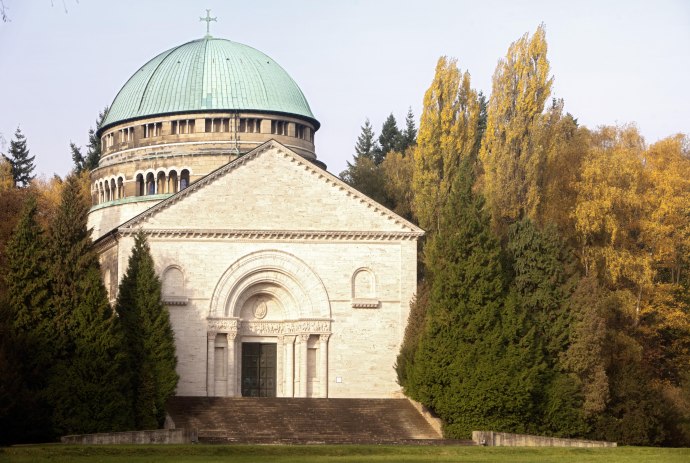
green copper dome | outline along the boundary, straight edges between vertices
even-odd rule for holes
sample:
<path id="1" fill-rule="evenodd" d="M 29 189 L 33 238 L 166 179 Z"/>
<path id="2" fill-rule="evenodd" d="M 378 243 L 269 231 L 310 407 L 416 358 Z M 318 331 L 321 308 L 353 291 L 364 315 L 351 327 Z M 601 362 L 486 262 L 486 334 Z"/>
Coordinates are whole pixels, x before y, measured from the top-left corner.
<path id="1" fill-rule="evenodd" d="M 279 113 L 306 117 L 318 125 L 302 92 L 292 78 L 272 59 L 258 50 L 242 44 L 223 39 L 206 37 L 173 48 L 158 55 L 143 66 L 130 78 L 117 95 L 111 105 L 101 129 L 123 121 L 156 115 L 203 111 L 232 111 L 237 110 Z"/>

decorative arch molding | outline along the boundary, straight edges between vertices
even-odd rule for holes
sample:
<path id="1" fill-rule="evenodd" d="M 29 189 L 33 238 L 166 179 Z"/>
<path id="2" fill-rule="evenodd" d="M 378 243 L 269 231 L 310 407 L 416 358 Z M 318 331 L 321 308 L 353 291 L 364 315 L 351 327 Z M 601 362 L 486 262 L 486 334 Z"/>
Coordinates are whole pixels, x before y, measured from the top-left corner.
<path id="1" fill-rule="evenodd" d="M 256 293 L 256 289 L 275 287 L 283 296 L 283 303 L 286 318 L 291 320 L 310 319 L 330 319 L 331 315 L 330 303 L 324 284 L 306 263 L 291 254 L 276 250 L 264 250 L 248 254 L 234 262 L 223 274 L 214 290 L 209 309 L 209 319 L 226 318 L 239 318 L 242 302 Z"/>

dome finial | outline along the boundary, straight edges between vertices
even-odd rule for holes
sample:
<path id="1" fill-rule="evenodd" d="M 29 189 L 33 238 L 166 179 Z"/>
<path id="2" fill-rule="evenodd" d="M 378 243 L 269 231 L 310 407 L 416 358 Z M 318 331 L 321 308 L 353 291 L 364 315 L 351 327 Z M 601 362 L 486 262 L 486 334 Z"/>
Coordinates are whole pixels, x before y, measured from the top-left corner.
<path id="1" fill-rule="evenodd" d="M 206 9 L 207 13 L 207 14 L 206 18 L 200 17 L 200 21 L 206 21 L 207 23 L 207 32 L 206 37 L 211 37 L 210 32 L 210 22 L 213 21 L 217 21 L 217 17 L 210 18 L 210 9 Z"/>

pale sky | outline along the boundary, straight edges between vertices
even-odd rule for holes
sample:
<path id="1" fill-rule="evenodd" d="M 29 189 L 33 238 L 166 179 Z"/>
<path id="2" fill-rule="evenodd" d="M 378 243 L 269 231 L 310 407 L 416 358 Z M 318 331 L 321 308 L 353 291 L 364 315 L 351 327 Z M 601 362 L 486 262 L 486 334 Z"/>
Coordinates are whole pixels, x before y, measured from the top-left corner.
<path id="1" fill-rule="evenodd" d="M 86 145 L 88 129 L 94 125 L 99 110 L 110 104 L 121 87 L 137 69 L 160 52 L 205 35 L 205 23 L 198 21 L 208 7 L 219 21 L 211 24 L 211 35 L 254 46 L 277 61 L 300 86 L 321 126 L 315 138 L 317 155 L 335 175 L 344 169 L 365 118 L 369 117 L 377 133 L 391 111 L 401 124 L 410 105 L 418 121 L 424 93 L 433 78 L 435 63 L 441 54 L 457 58 L 461 69 L 470 71 L 473 87 L 490 94 L 492 77 L 498 59 L 504 56 L 511 42 L 545 22 L 554 87 L 553 97 L 564 98 L 566 110 L 591 129 L 604 124 L 636 123 L 648 144 L 679 132 L 690 134 L 690 0 L 547 1 L 531 0 L 494 1 L 388 0 L 303 0 L 273 1 L 207 0 L 203 2 L 124 0 L 47 0 L 3 0 L 11 22 L 0 23 L 0 132 L 8 144 L 18 124 L 25 134 L 39 174 L 64 176 L 73 167 L 68 142 Z"/>

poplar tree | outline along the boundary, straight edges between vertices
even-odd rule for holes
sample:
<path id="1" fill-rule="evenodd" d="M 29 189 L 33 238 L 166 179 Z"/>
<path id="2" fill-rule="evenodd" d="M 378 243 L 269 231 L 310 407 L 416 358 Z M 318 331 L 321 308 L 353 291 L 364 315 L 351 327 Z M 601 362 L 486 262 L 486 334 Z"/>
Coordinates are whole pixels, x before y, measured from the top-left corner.
<path id="1" fill-rule="evenodd" d="M 500 227 L 514 222 L 524 216 L 535 218 L 540 200 L 540 173 L 544 160 L 544 153 L 535 136 L 546 101 L 550 94 L 553 79 L 549 75 L 549 63 L 546 56 L 547 50 L 544 25 L 540 25 L 532 37 L 527 34 L 511 45 L 505 58 L 500 60 L 493 76 L 492 91 L 488 106 L 487 125 L 480 153 L 484 174 L 483 181 L 484 193 L 495 224 Z"/>
<path id="2" fill-rule="evenodd" d="M 161 283 L 155 272 L 154 262 L 143 232 L 135 234 L 133 250 L 128 263 L 128 267 L 120 285 L 117 302 L 117 310 L 124 327 L 131 372 L 131 385 L 133 392 L 133 413 L 137 429 L 155 429 L 163 425 L 165 418 L 165 404 L 174 394 L 179 378 L 175 370 L 176 360 L 174 339 L 168 311 L 161 298 Z"/>
<path id="3" fill-rule="evenodd" d="M 33 174 L 35 167 L 33 163 L 35 156 L 29 156 L 26 139 L 18 126 L 13 139 L 11 140 L 8 154 L 11 163 L 14 182 L 17 187 L 27 187 L 36 175 Z"/>
<path id="4" fill-rule="evenodd" d="M 131 428 L 130 400 L 124 351 L 124 339 L 118 318 L 109 305 L 106 291 L 100 276 L 100 267 L 87 228 L 88 205 L 77 175 L 70 175 L 65 182 L 58 211 L 51 225 L 48 245 L 51 287 L 50 307 L 54 312 L 52 342 L 57 350 L 51 373 L 49 390 L 53 413 L 53 423 L 56 434 L 116 431 Z"/>
<path id="5" fill-rule="evenodd" d="M 476 143 L 477 129 L 480 108 L 477 93 L 470 86 L 470 77 L 468 72 L 463 73 L 458 69 L 456 60 L 441 57 L 438 61 L 434 78 L 424 97 L 424 104 L 414 156 L 414 172 L 413 176 L 414 208 L 420 226 L 428 231 L 439 231 L 440 213 L 445 205 L 461 161 L 473 155 L 473 149 Z"/>

